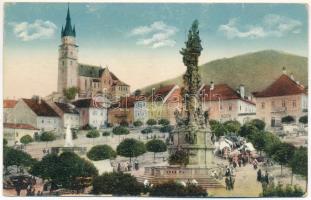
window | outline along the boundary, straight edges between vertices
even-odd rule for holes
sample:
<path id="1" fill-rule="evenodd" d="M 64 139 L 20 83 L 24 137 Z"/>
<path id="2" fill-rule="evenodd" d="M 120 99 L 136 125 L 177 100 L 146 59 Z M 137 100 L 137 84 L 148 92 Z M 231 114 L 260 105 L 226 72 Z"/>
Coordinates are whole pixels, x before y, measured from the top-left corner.
<path id="1" fill-rule="evenodd" d="M 285 107 L 286 105 L 286 104 L 285 100 L 282 100 L 282 107 Z"/>
<path id="2" fill-rule="evenodd" d="M 261 104 L 261 108 L 264 109 L 265 107 L 265 103 L 263 101 Z"/>
<path id="3" fill-rule="evenodd" d="M 296 102 L 297 101 L 293 100 L 293 108 L 297 107 L 296 106 Z"/>
<path id="4" fill-rule="evenodd" d="M 229 104 L 229 111 L 233 110 L 232 109 L 232 104 Z"/>

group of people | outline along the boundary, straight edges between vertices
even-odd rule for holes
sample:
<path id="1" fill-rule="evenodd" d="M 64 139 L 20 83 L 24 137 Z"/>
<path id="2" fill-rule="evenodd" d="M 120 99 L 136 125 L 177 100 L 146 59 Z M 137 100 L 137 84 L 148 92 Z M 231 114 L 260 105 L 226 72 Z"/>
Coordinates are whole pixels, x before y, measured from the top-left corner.
<path id="1" fill-rule="evenodd" d="M 257 172 L 257 181 L 262 183 L 263 184 L 267 184 L 268 186 L 269 182 L 269 175 L 266 169 L 265 174 L 264 176 L 262 173 L 260 168 Z"/>
<path id="2" fill-rule="evenodd" d="M 133 166 L 131 162 L 127 161 L 128 162 L 119 162 L 117 165 L 117 172 L 126 171 L 131 171 Z M 137 170 L 139 169 L 139 165 L 138 160 L 135 160 L 134 163 L 134 169 Z"/>

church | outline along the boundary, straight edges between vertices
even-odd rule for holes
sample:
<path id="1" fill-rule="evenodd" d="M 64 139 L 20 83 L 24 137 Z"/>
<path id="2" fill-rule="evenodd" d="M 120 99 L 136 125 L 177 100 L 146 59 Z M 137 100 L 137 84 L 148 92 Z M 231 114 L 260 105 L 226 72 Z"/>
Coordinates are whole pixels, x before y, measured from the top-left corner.
<path id="1" fill-rule="evenodd" d="M 58 72 L 57 91 L 58 95 L 63 96 L 63 91 L 70 88 L 74 87 L 78 89 L 78 93 L 75 99 L 88 98 L 98 95 L 102 95 L 108 98 L 111 102 L 116 102 L 122 97 L 128 96 L 130 93 L 130 86 L 122 81 L 106 67 L 97 66 L 86 64 L 79 63 L 78 58 L 78 46 L 76 42 L 76 30 L 74 25 L 72 27 L 69 7 L 68 7 L 65 27 L 62 26 L 61 35 L 61 44 L 59 47 Z"/>

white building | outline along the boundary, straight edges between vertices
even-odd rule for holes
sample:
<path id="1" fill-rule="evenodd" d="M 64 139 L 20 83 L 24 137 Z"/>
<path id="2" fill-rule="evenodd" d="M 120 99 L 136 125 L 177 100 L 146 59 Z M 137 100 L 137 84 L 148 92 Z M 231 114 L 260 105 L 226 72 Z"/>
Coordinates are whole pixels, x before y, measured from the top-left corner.
<path id="1" fill-rule="evenodd" d="M 73 103 L 79 111 L 80 115 L 80 126 L 84 126 L 89 125 L 93 127 L 100 128 L 106 127 L 108 122 L 108 107 L 110 106 L 110 102 L 105 98 L 102 98 L 102 100 L 98 101 L 95 99 L 80 99 L 78 100 L 73 102 Z"/>
<path id="2" fill-rule="evenodd" d="M 78 109 L 76 109 L 74 105 L 69 103 L 49 102 L 48 102 L 51 107 L 61 116 L 62 122 L 61 127 L 64 128 L 65 128 L 70 124 L 71 129 L 72 128 L 79 128 L 80 126 L 80 115 Z"/>
<path id="3" fill-rule="evenodd" d="M 13 113 L 14 117 L 14 124 L 25 124 L 30 125 L 42 131 L 52 131 L 58 134 L 61 132 L 61 119 L 60 117 L 49 104 L 40 98 L 37 98 L 33 99 L 20 99 L 15 106 Z"/>
<path id="4" fill-rule="evenodd" d="M 9 141 L 13 141 L 14 143 L 18 143 L 22 137 L 28 135 L 32 137 L 34 140 L 35 134 L 39 134 L 39 129 L 27 124 L 20 124 L 8 123 L 4 123 L 3 126 L 3 137 Z"/>
<path id="5" fill-rule="evenodd" d="M 134 121 L 140 121 L 144 123 L 149 119 L 148 112 L 147 101 L 146 97 L 142 96 L 135 99 L 137 100 L 134 102 Z"/>

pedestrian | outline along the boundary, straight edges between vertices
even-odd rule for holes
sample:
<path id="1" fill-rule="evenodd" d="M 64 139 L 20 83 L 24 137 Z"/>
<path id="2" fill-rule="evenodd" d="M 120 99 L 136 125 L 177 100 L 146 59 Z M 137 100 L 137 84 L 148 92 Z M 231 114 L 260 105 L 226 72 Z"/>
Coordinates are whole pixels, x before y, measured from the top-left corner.
<path id="1" fill-rule="evenodd" d="M 120 172 L 121 171 L 121 167 L 120 163 L 118 163 L 117 168 L 117 172 Z"/>
<path id="2" fill-rule="evenodd" d="M 225 173 L 226 178 L 227 177 L 231 175 L 230 173 L 230 170 L 228 166 Z"/>
<path id="3" fill-rule="evenodd" d="M 267 170 L 265 171 L 265 175 L 264 179 L 267 184 L 269 184 L 269 176 Z"/>
<path id="4" fill-rule="evenodd" d="M 257 172 L 257 181 L 260 182 L 261 182 L 262 176 L 261 170 L 260 168 Z"/>
<path id="5" fill-rule="evenodd" d="M 36 190 L 35 192 L 35 188 L 33 188 L 31 192 L 31 196 L 35 196 Z"/>
<path id="6" fill-rule="evenodd" d="M 139 169 L 138 162 L 136 159 L 134 163 L 135 170 L 138 170 Z"/>
<path id="7" fill-rule="evenodd" d="M 231 175 L 230 178 L 230 187 L 232 191 L 234 188 L 234 184 L 235 180 Z"/>
<path id="8" fill-rule="evenodd" d="M 236 165 L 237 167 L 235 160 L 233 163 L 233 167 L 236 168 Z"/>
<path id="9" fill-rule="evenodd" d="M 238 163 L 239 167 L 243 166 L 242 165 L 242 160 L 243 159 L 239 158 Z"/>
<path id="10" fill-rule="evenodd" d="M 230 186 L 229 182 L 229 178 L 227 177 L 225 178 L 226 190 L 230 190 L 229 184 Z"/>

